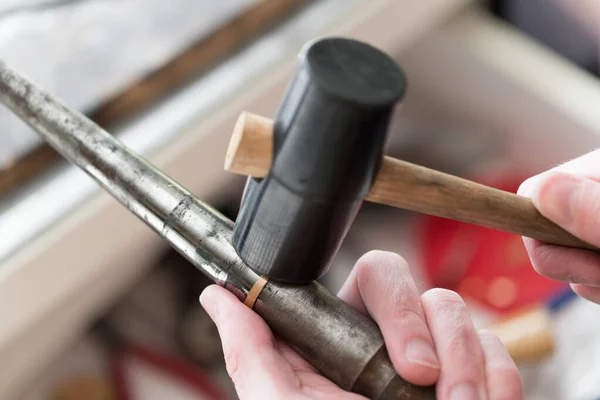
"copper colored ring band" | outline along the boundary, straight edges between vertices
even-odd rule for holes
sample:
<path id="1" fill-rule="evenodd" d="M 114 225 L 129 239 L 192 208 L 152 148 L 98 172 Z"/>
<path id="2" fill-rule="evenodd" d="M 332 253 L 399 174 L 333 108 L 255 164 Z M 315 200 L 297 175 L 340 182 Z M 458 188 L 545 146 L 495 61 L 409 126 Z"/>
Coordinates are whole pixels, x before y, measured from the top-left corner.
<path id="1" fill-rule="evenodd" d="M 251 309 L 253 308 L 255 303 L 267 282 L 268 282 L 268 279 L 262 276 L 255 282 L 255 283 L 252 287 L 248 293 L 246 298 L 244 304 Z"/>

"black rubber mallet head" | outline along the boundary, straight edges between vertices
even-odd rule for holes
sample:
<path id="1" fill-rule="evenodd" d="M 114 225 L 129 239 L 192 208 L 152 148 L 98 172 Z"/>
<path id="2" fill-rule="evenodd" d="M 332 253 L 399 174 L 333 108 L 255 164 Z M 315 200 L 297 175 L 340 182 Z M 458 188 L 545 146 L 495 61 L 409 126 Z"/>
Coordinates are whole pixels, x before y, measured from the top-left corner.
<path id="1" fill-rule="evenodd" d="M 297 68 L 274 119 L 272 165 L 267 176 L 259 179 L 251 178 L 234 228 L 233 243 L 240 257 L 255 271 L 271 279 L 291 283 L 305 283 L 318 279 L 326 272 L 372 185 L 382 159 L 393 112 L 406 90 L 405 74 L 393 59 L 378 49 L 357 40 L 333 37 L 317 40 L 307 44 L 301 52 Z"/>

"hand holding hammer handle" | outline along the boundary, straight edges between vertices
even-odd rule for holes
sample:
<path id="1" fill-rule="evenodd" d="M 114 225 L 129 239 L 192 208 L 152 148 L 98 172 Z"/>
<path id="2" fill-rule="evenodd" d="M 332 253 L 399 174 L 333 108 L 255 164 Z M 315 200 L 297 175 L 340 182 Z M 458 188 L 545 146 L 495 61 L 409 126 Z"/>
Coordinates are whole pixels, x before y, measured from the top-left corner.
<path id="1" fill-rule="evenodd" d="M 365 200 L 425 214 L 437 216 L 499 230 L 539 240 L 546 243 L 598 251 L 599 249 L 577 238 L 540 214 L 530 199 L 397 159 L 385 156 L 370 192 Z M 273 153 L 273 120 L 245 112 L 239 116 L 226 156 L 225 169 L 231 172 L 259 178 L 267 175 L 271 165 Z"/>

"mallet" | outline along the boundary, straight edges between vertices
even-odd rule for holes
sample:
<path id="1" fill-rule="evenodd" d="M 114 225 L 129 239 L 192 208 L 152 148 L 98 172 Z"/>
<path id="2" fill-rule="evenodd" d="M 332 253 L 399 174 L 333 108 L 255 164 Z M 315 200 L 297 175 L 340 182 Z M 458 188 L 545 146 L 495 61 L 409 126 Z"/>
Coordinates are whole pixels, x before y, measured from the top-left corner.
<path id="1" fill-rule="evenodd" d="M 528 198 L 494 188 L 387 156 L 384 156 L 372 186 L 365 200 L 417 212 L 446 218 L 499 230 L 539 240 L 546 243 L 598 251 L 596 247 L 585 242 L 574 236 L 540 214 Z M 226 156 L 225 169 L 234 173 L 260 178 L 267 176 L 272 163 L 273 151 L 273 120 L 244 111 L 240 116 L 235 127 Z"/>

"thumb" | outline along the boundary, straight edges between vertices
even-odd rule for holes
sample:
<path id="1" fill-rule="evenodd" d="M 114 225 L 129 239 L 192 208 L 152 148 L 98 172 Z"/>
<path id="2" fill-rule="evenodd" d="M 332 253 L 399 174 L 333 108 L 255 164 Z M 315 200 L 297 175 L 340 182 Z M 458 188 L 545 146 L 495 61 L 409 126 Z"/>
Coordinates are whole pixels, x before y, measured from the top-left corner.
<path id="1" fill-rule="evenodd" d="M 532 201 L 540 213 L 575 236 L 596 246 L 600 246 L 600 183 L 590 179 L 562 172 L 550 172 L 538 176 L 529 180 L 523 185 L 530 189 Z"/>
<path id="2" fill-rule="evenodd" d="M 221 339 L 227 371 L 234 383 L 240 399 L 259 399 L 282 398 L 300 385 L 292 368 L 279 351 L 278 346 L 272 333 L 264 321 L 256 314 L 238 300 L 234 295 L 223 288 L 216 285 L 211 285 L 204 290 L 200 297 L 201 304 L 216 325 Z"/>

